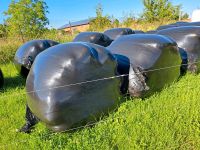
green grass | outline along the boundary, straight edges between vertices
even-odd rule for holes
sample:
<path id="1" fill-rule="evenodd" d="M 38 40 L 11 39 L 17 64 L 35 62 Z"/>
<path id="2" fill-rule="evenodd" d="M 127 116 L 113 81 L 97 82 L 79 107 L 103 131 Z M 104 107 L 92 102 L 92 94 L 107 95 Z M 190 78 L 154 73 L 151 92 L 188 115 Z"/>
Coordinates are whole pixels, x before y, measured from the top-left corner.
<path id="1" fill-rule="evenodd" d="M 85 127 L 76 130 L 63 133 L 53 133 L 40 123 L 36 127 L 31 134 L 18 133 L 15 131 L 23 125 L 24 121 L 26 98 L 24 86 L 26 81 L 18 75 L 13 63 L 9 63 L 1 66 L 5 77 L 5 84 L 4 88 L 0 93 L 0 149 L 82 149 L 125 149 L 123 150 L 131 149 L 200 149 L 200 83 L 200 75 L 193 75 L 189 74 L 184 77 L 178 82 L 158 93 L 144 100 L 138 99 L 130 99 L 120 105 L 118 109 L 102 119 L 94 125 L 90 127 Z"/>
<path id="2" fill-rule="evenodd" d="M 19 39 L 21 38 L 15 37 L 9 37 L 7 38 L 0 38 L 0 64 L 4 64 L 7 63 L 11 61 L 13 61 L 14 56 L 18 48 L 26 42 L 30 40 L 32 40 L 35 38 L 27 40 L 24 42 Z M 50 33 L 45 34 L 41 37 L 38 39 L 49 39 L 62 43 L 71 42 L 75 35 L 74 36 L 64 35 L 60 35 L 53 32 L 54 33 L 48 32 Z"/>

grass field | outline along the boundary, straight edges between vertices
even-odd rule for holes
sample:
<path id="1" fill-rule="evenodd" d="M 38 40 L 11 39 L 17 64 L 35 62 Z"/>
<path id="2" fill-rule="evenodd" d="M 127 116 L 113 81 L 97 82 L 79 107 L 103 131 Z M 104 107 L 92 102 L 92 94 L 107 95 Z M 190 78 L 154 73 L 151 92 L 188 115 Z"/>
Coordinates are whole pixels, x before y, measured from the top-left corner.
<path id="1" fill-rule="evenodd" d="M 194 75 L 188 74 L 178 82 L 158 93 L 144 100 L 138 99 L 129 99 L 122 103 L 116 111 L 103 118 L 95 124 L 91 126 L 69 131 L 64 133 L 53 133 L 42 124 L 38 124 L 31 134 L 26 134 L 15 132 L 19 128 L 23 125 L 24 121 L 26 98 L 24 86 L 26 81 L 18 75 L 13 63 L 8 63 L 6 64 L 1 64 L 0 68 L 2 69 L 5 77 L 5 84 L 4 88 L 0 93 L 0 149 L 70 149 L 116 149 L 114 150 L 122 149 L 126 150 L 131 149 L 200 149 L 200 83 L 200 75 Z"/>

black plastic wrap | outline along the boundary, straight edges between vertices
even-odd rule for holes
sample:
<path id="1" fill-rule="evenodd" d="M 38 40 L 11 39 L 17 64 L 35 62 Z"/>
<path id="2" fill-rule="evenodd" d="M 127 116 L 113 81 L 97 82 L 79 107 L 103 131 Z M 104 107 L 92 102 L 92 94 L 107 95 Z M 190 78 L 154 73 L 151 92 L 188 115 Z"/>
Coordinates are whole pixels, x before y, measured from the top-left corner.
<path id="1" fill-rule="evenodd" d="M 111 28 L 113 29 L 109 29 L 104 32 L 104 34 L 108 36 L 109 37 L 111 38 L 109 39 L 115 40 L 121 36 L 124 35 L 135 34 L 135 33 L 132 29 L 128 28 Z"/>
<path id="2" fill-rule="evenodd" d="M 26 86 L 28 106 L 33 113 L 35 115 L 52 130 L 57 131 L 62 131 L 81 124 L 93 121 L 105 113 L 117 107 L 119 103 L 120 91 L 120 87 L 122 84 L 123 78 L 115 78 L 107 80 L 93 81 L 97 79 L 102 79 L 120 74 L 116 71 L 127 72 L 117 68 L 118 67 L 116 60 L 112 54 L 103 47 L 95 44 L 80 42 L 71 43 L 61 44 L 48 49 L 37 56 L 27 78 Z"/>
<path id="3" fill-rule="evenodd" d="M 3 74 L 0 68 L 0 88 L 2 88 L 4 83 L 4 79 Z"/>
<path id="4" fill-rule="evenodd" d="M 176 23 L 165 25 L 160 26 L 156 29 L 159 30 L 161 30 L 171 28 L 177 27 L 190 26 L 200 26 L 200 22 L 176 22 Z"/>
<path id="5" fill-rule="evenodd" d="M 159 34 L 167 36 L 172 38 L 177 42 L 178 46 L 186 51 L 188 56 L 188 70 L 194 73 L 200 72 L 199 63 L 195 63 L 199 61 L 200 61 L 200 27 L 196 26 L 185 26 L 183 27 L 171 28 L 159 31 L 157 34 Z"/>
<path id="6" fill-rule="evenodd" d="M 128 57 L 130 61 L 131 66 L 129 72 L 129 93 L 133 96 L 140 97 L 144 97 L 149 95 L 156 91 L 160 91 L 164 86 L 168 85 L 178 79 L 180 75 L 180 69 L 182 61 L 180 54 L 179 49 L 175 41 L 170 38 L 161 35 L 151 34 L 135 34 L 133 35 L 129 35 L 121 37 L 114 41 L 108 48 L 111 52 L 117 56 L 117 59 L 121 59 L 120 55 Z M 161 68 L 165 68 L 171 67 L 170 69 L 159 69 Z M 170 66 L 177 66 L 173 67 Z"/>
<path id="7" fill-rule="evenodd" d="M 14 60 L 15 65 L 19 72 L 22 76 L 27 77 L 28 74 L 32 64 L 33 63 L 35 58 L 38 54 L 46 49 L 55 45 L 59 44 L 58 42 L 50 40 L 33 40 L 29 41 L 24 44 L 17 50 L 15 55 Z"/>
<path id="8" fill-rule="evenodd" d="M 73 41 L 74 42 L 87 42 L 92 43 L 106 47 L 110 45 L 112 41 L 108 36 L 102 33 L 96 32 L 82 32 L 76 36 Z"/>
<path id="9" fill-rule="evenodd" d="M 189 23 L 179 24 L 179 26 L 200 26 L 200 22 L 187 22 Z"/>
<path id="10" fill-rule="evenodd" d="M 179 21 L 178 22 L 170 24 L 170 25 L 174 25 L 181 26 L 188 25 L 189 22 Z"/>

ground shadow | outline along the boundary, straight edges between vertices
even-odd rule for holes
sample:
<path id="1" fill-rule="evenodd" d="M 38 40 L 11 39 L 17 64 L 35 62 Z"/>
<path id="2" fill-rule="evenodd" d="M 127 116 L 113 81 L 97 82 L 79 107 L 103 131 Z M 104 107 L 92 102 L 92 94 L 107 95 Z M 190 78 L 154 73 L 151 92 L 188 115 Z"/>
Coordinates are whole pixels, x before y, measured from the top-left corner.
<path id="1" fill-rule="evenodd" d="M 3 90 L 4 91 L 8 89 L 10 89 L 21 88 L 25 86 L 26 79 L 22 77 L 19 75 L 12 77 L 4 77 L 4 84 L 2 90 L 1 88 L 1 92 Z"/>

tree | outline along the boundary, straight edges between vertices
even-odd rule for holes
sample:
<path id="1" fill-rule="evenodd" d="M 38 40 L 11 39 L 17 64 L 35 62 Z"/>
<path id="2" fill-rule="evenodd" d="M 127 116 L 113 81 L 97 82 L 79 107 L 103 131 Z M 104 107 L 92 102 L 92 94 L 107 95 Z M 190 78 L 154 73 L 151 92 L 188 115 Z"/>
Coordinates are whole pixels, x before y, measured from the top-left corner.
<path id="1" fill-rule="evenodd" d="M 124 15 L 123 19 L 124 17 L 123 21 L 123 25 L 126 27 L 131 27 L 135 22 L 136 18 L 135 18 L 133 13 L 127 13 L 129 14 L 124 14 Z"/>
<path id="2" fill-rule="evenodd" d="M 10 4 L 8 9 L 4 14 L 9 17 L 6 19 L 6 23 L 8 27 L 8 31 L 9 35 L 16 36 L 18 35 L 21 36 L 21 37 L 24 42 L 24 38 L 33 38 L 40 35 L 43 31 L 45 28 L 45 27 L 49 22 L 47 17 L 46 16 L 47 12 L 48 14 L 47 8 L 48 8 L 46 4 L 43 0 L 20 0 L 16 2 L 15 0 L 12 0 L 11 4 Z"/>
<path id="3" fill-rule="evenodd" d="M 112 27 L 115 28 L 119 27 L 120 25 L 120 23 L 118 19 L 114 19 L 112 22 Z"/>
<path id="4" fill-rule="evenodd" d="M 6 37 L 7 35 L 7 29 L 6 25 L 2 24 L 0 24 L 0 37 L 3 38 L 1 37 Z"/>
<path id="5" fill-rule="evenodd" d="M 190 16 L 186 13 L 184 14 L 183 14 L 181 18 L 184 19 L 188 19 L 189 17 Z"/>
<path id="6" fill-rule="evenodd" d="M 109 19 L 111 22 L 111 26 L 109 27 L 113 28 L 116 28 L 120 26 L 120 21 L 117 19 L 112 15 L 113 16 L 109 17 Z"/>
<path id="7" fill-rule="evenodd" d="M 90 23 L 90 29 L 91 31 L 95 31 L 97 30 L 101 31 L 106 30 L 104 29 L 111 26 L 111 22 L 109 18 L 109 16 L 103 16 L 103 9 L 101 4 L 98 4 L 96 8 L 96 18 L 91 20 Z"/>
<path id="8" fill-rule="evenodd" d="M 144 8 L 144 10 L 142 16 L 143 19 L 150 22 L 156 21 L 171 20 L 178 20 L 180 13 L 181 5 L 174 5 L 168 0 L 143 0 Z"/>

